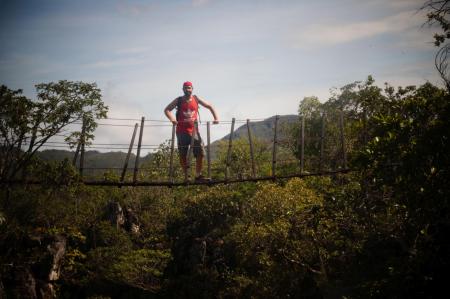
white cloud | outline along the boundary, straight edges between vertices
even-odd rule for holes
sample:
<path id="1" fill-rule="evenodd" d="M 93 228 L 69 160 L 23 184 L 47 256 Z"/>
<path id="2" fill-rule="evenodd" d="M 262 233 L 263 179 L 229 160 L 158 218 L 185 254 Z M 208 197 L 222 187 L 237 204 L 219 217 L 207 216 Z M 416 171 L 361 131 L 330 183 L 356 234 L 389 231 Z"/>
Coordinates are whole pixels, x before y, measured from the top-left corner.
<path id="1" fill-rule="evenodd" d="M 432 84 L 441 85 L 441 80 L 439 77 L 438 73 L 433 67 L 429 67 L 433 65 L 433 56 L 428 59 L 419 61 L 413 64 L 394 67 L 390 69 L 386 69 L 374 74 L 374 77 L 377 81 L 379 85 L 385 82 L 395 86 L 420 85 L 426 83 L 424 82 L 430 81 Z"/>
<path id="2" fill-rule="evenodd" d="M 147 60 L 138 58 L 123 58 L 119 59 L 101 60 L 90 63 L 83 65 L 84 67 L 93 68 L 101 68 L 120 67 L 124 67 L 128 66 L 141 65 L 147 62 Z"/>
<path id="3" fill-rule="evenodd" d="M 294 47 L 301 48 L 311 48 L 336 45 L 374 36 L 387 33 L 399 33 L 414 28 L 418 28 L 423 22 L 424 18 L 423 14 L 416 11 L 404 11 L 392 16 L 389 16 L 379 20 L 371 21 L 348 23 L 322 23 L 309 26 L 299 33 L 290 34 L 290 38 Z"/>

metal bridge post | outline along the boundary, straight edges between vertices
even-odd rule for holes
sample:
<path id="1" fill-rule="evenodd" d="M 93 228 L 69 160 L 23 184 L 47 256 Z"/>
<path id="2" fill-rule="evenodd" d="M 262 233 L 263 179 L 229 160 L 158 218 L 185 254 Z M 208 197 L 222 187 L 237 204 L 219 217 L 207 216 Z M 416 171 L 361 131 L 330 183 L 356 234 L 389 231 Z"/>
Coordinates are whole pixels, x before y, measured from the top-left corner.
<path id="1" fill-rule="evenodd" d="M 72 162 L 73 166 L 77 167 L 76 166 L 76 164 L 78 157 L 78 156 L 80 149 L 81 145 L 81 141 L 79 142 L 78 142 L 76 150 L 74 154 L 73 160 Z"/>
<path id="2" fill-rule="evenodd" d="M 211 176 L 211 163 L 210 146 L 210 121 L 208 121 L 207 124 L 207 176 L 210 180 Z"/>
<path id="3" fill-rule="evenodd" d="M 278 144 L 277 135 L 277 129 L 279 117 L 279 115 L 276 115 L 274 125 L 274 131 L 273 148 L 272 167 L 272 177 L 274 178 L 276 177 L 276 173 L 277 153 L 277 142 Z"/>
<path id="4" fill-rule="evenodd" d="M 186 163 L 186 166 L 185 181 L 187 181 L 190 174 L 192 174 L 191 163 L 193 152 L 194 145 L 194 141 L 197 135 L 198 125 L 198 123 L 196 119 L 194 122 L 194 127 L 192 135 L 191 142 L 189 148 L 188 155 Z"/>
<path id="5" fill-rule="evenodd" d="M 227 156 L 225 172 L 225 180 L 228 180 L 229 176 L 229 168 L 231 156 L 232 142 L 234 130 L 235 120 L 235 118 L 232 118 L 231 131 L 229 137 L 229 142 Z"/>
<path id="6" fill-rule="evenodd" d="M 136 123 L 134 129 L 128 152 L 126 158 L 121 176 L 120 182 L 123 183 L 127 169 L 129 160 L 134 143 L 135 138 L 138 126 L 138 123 Z"/>
<path id="7" fill-rule="evenodd" d="M 85 137 L 86 123 L 86 119 L 83 119 L 83 122 L 81 136 L 81 146 L 80 163 L 80 167 L 79 171 L 81 179 L 83 176 L 84 164 L 85 146 L 86 139 Z"/>
<path id="8" fill-rule="evenodd" d="M 344 126 L 344 113 L 343 106 L 340 115 L 340 134 L 342 155 L 343 163 L 343 169 L 346 169 L 347 167 L 347 160 L 345 147 L 345 143 Z"/>
<path id="9" fill-rule="evenodd" d="M 250 121 L 251 120 L 247 119 L 247 127 L 249 143 L 250 152 L 252 171 L 252 178 L 255 178 L 256 176 L 255 166 L 254 159 L 254 152 L 252 138 L 250 127 Z"/>
<path id="10" fill-rule="evenodd" d="M 169 180 L 172 184 L 174 181 L 174 176 L 173 165 L 174 147 L 175 146 L 174 144 L 175 138 L 176 124 L 173 124 L 172 127 L 171 146 L 170 158 L 169 173 Z"/>
<path id="11" fill-rule="evenodd" d="M 321 130 L 320 145 L 320 149 L 319 168 L 319 172 L 322 172 L 323 170 L 323 162 L 324 152 L 325 134 L 325 119 L 326 115 L 324 111 L 322 114 L 321 123 Z"/>
<path id="12" fill-rule="evenodd" d="M 301 117 L 301 134 L 300 147 L 301 145 L 300 152 L 300 173 L 303 173 L 304 171 L 304 154 L 305 136 L 305 117 L 303 114 Z"/>
<path id="13" fill-rule="evenodd" d="M 136 183 L 139 165 L 140 154 L 142 141 L 143 131 L 144 127 L 145 117 L 142 117 L 141 120 L 140 131 L 138 143 L 137 153 L 136 155 L 135 164 L 133 176 L 133 183 Z"/>

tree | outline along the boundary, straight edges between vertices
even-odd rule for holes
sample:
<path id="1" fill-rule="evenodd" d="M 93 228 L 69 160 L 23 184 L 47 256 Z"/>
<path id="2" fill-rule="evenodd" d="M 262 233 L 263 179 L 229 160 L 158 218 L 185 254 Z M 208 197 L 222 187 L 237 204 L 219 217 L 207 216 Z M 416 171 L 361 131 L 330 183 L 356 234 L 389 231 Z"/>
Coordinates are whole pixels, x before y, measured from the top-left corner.
<path id="1" fill-rule="evenodd" d="M 320 117 L 321 111 L 321 107 L 322 105 L 319 100 L 316 96 L 312 96 L 308 97 L 304 97 L 304 98 L 299 105 L 299 107 L 298 111 L 300 116 L 303 116 L 307 118 L 315 118 Z"/>
<path id="2" fill-rule="evenodd" d="M 433 25 L 438 24 L 436 25 L 440 26 L 443 32 L 441 33 L 436 33 L 434 36 L 436 46 L 441 46 L 446 40 L 450 38 L 450 22 L 448 19 L 448 15 L 450 12 L 450 0 L 429 0 L 420 8 L 423 10 L 428 10 L 426 24 Z"/>
<path id="3" fill-rule="evenodd" d="M 450 229 L 450 207 L 448 199 L 450 185 L 448 167 L 450 162 L 449 133 L 450 107 L 449 95 L 447 91 L 427 83 L 417 88 L 398 89 L 397 93 L 387 90 L 393 102 L 389 102 L 390 113 L 377 112 L 370 119 L 372 128 L 368 144 L 359 153 L 354 165 L 360 169 L 370 169 L 365 174 L 366 181 L 370 182 L 366 205 L 371 206 L 370 211 L 385 211 L 386 215 L 390 215 L 378 229 L 378 235 L 383 237 L 374 242 L 375 246 L 368 247 L 363 251 L 368 260 L 381 256 L 379 252 L 375 252 L 382 247 L 386 249 L 387 245 L 382 241 L 389 241 L 391 249 L 397 254 L 395 261 L 389 261 L 373 273 L 378 280 L 371 278 L 363 282 L 379 292 L 394 297 L 413 297 L 419 294 L 430 298 L 447 289 L 444 277 L 449 265 L 447 235 Z M 398 231 L 391 229 L 392 233 L 387 234 L 393 223 L 400 223 Z M 389 268 L 389 279 L 384 278 Z M 388 228 L 383 234 L 383 226 Z M 394 287 L 397 294 L 392 293 Z"/>
<path id="4" fill-rule="evenodd" d="M 448 18 L 450 11 L 450 0 L 429 0 L 420 9 L 428 11 L 426 24 L 433 25 L 438 25 L 441 29 L 443 33 L 435 33 L 434 35 L 435 45 L 438 47 L 442 47 L 438 51 L 435 57 L 435 65 L 448 90 L 450 90 L 450 79 L 448 71 L 448 56 L 450 53 L 450 44 L 446 43 L 450 37 L 450 21 Z"/>
<path id="5" fill-rule="evenodd" d="M 304 141 L 304 162 L 306 171 L 315 171 L 319 168 L 333 170 L 344 166 L 344 152 L 351 160 L 352 154 L 365 146 L 370 135 L 370 118 L 377 113 L 389 114 L 390 104 L 394 99 L 392 94 L 383 94 L 382 89 L 375 85 L 375 80 L 369 75 L 365 81 L 356 81 L 331 90 L 331 96 L 325 103 L 320 103 L 317 97 L 305 97 L 299 105 L 299 113 L 300 119 L 304 117 L 305 132 Z M 300 137 L 300 123 L 291 131 L 292 140 L 296 140 L 296 145 L 292 148 L 295 155 L 299 158 L 301 150 Z M 400 90 L 406 92 L 413 90 L 410 86 Z"/>
<path id="6" fill-rule="evenodd" d="M 84 137 L 80 131 L 71 132 L 65 139 L 72 146 L 83 138 L 85 143 L 94 138 L 92 133 L 97 126 L 96 119 L 105 118 L 108 110 L 101 99 L 101 93 L 95 83 L 74 82 L 63 80 L 56 83 L 36 84 L 37 101 L 33 101 L 22 95 L 22 90 L 11 90 L 2 84 L 0 88 L 0 181 L 7 181 L 15 178 L 18 172 L 29 164 L 36 152 L 52 137 L 58 134 L 68 125 L 83 122 L 85 128 Z M 27 146 L 27 150 L 22 150 L 23 146 Z"/>
<path id="7" fill-rule="evenodd" d="M 300 121 L 303 117 L 305 126 L 304 130 L 305 134 L 304 140 L 305 144 L 304 152 L 305 158 L 305 169 L 312 172 L 318 162 L 321 127 L 321 123 L 323 112 L 323 105 L 316 96 L 311 96 L 309 97 L 304 97 L 302 101 L 300 102 L 298 110 Z M 291 129 L 291 139 L 295 141 L 294 145 L 292 148 L 294 154 L 299 160 L 301 155 L 301 146 L 299 138 L 301 129 L 299 124 Z"/>

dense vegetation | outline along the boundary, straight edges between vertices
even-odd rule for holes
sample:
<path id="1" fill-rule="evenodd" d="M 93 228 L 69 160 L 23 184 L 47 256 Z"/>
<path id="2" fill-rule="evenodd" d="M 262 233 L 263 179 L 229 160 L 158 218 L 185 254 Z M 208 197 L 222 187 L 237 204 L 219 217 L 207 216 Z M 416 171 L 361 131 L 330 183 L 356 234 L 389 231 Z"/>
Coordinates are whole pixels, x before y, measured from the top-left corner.
<path id="1" fill-rule="evenodd" d="M 322 118 L 325 114 L 327 141 L 324 145 L 323 169 L 339 169 L 343 164 L 339 117 L 344 116 L 345 149 L 350 167 L 355 170 L 349 174 L 272 182 L 223 185 L 211 187 L 188 186 L 173 188 L 88 187 L 80 183 L 78 173 L 67 160 L 57 163 L 31 160 L 29 175 L 42 179 L 43 185 L 10 185 L 3 180 L 0 201 L 0 296 L 8 298 L 214 298 L 367 298 L 398 298 L 415 297 L 432 298 L 445 289 L 445 274 L 449 264 L 449 165 L 450 100 L 448 92 L 429 83 L 416 87 L 394 88 L 388 85 L 382 91 L 370 77 L 364 82 L 355 82 L 335 91 L 328 101 L 320 103 L 317 98 L 305 98 L 299 105 L 299 122 L 282 129 L 290 138 L 282 154 L 298 161 L 300 120 L 306 118 L 305 171 L 312 171 L 318 167 Z M 244 139 L 234 142 L 232 173 L 249 174 L 249 153 Z M 2 130 L 9 127 L 10 137 L 27 138 L 33 130 L 23 133 L 26 113 L 22 118 L 8 119 L 12 114 L 2 110 Z M 14 169 L 29 152 L 14 151 L 3 142 L 1 158 L 16 159 L 14 163 L 2 163 L 2 173 L 12 175 L 4 168 Z M 269 164 L 259 173 L 269 172 L 271 156 L 263 143 L 256 143 L 258 165 Z M 147 163 L 159 165 L 167 163 L 167 145 L 162 145 L 160 151 Z M 2 87 L 2 101 L 25 101 L 18 92 Z M 55 118 L 55 122 L 66 122 L 75 111 L 86 111 L 86 107 L 73 107 L 64 118 Z M 292 171 L 292 165 L 279 165 L 277 171 Z M 219 152 L 216 166 L 223 162 L 226 152 Z M 104 111 L 101 102 L 89 102 Z M 36 135 L 55 132 L 45 128 Z"/>

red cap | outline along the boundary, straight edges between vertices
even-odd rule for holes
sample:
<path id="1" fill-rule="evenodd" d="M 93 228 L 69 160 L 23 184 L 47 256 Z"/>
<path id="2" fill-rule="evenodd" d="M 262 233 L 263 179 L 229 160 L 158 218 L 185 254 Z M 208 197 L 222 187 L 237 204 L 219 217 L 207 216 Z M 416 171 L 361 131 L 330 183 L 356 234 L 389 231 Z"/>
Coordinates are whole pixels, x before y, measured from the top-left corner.
<path id="1" fill-rule="evenodd" d="M 192 82 L 188 81 L 187 81 L 183 83 L 183 87 L 189 86 L 193 86 Z"/>

